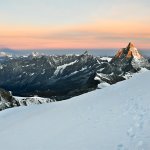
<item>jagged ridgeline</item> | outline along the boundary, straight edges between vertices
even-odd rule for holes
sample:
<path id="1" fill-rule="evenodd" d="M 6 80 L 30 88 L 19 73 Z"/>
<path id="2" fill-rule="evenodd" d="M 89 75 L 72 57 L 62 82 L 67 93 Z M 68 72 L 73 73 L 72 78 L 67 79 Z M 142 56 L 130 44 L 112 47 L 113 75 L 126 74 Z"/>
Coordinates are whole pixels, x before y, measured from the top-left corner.
<path id="1" fill-rule="evenodd" d="M 26 97 L 31 96 L 37 95 L 42 97 L 46 97 L 58 100 L 62 100 L 93 90 L 97 88 L 98 84 L 103 83 L 113 84 L 119 81 L 125 80 L 125 73 L 133 73 L 139 71 L 142 67 L 149 68 L 149 64 L 147 60 L 139 53 L 131 42 L 127 47 L 120 50 L 118 52 L 111 61 L 109 61 L 98 56 L 96 57 L 90 55 L 86 52 L 81 55 L 51 55 L 53 56 L 40 55 L 36 53 L 28 56 L 14 57 L 16 58 L 10 57 L 6 57 L 5 59 L 1 59 L 0 64 L 0 87 L 6 89 L 4 90 L 12 91 L 13 95 L 22 96 Z"/>
<path id="2" fill-rule="evenodd" d="M 123 48 L 119 50 L 115 56 L 111 61 L 112 64 L 118 67 L 115 68 L 118 70 L 120 69 L 126 72 L 129 71 L 133 71 L 133 72 L 141 69 L 142 67 L 149 68 L 149 64 L 148 60 L 143 57 L 135 47 L 133 44 L 133 43 L 130 42 L 126 48 Z"/>

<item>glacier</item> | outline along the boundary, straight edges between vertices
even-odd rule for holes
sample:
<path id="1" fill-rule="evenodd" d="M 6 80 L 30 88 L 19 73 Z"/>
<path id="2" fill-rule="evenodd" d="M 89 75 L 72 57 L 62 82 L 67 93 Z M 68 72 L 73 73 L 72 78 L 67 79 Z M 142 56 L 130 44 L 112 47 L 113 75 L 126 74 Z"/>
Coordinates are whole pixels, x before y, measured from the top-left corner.
<path id="1" fill-rule="evenodd" d="M 23 106 L 4 110 L 0 112 L 0 149 L 5 150 L 54 150 L 150 150 L 150 144 L 150 98 L 150 71 L 146 71 L 135 75 L 131 78 L 100 90 L 96 90 L 79 96 L 74 97 L 68 100 L 40 105 L 33 105 L 26 107 Z"/>

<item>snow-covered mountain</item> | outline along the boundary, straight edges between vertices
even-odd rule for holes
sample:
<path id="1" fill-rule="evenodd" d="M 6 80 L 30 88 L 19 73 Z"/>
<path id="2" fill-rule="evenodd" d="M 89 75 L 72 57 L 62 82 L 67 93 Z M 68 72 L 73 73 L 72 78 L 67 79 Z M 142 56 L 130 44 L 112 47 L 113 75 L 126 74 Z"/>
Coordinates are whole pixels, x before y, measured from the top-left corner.
<path id="1" fill-rule="evenodd" d="M 110 60 L 109 61 L 109 65 L 99 70 L 98 69 L 96 75 L 94 79 L 100 82 L 99 87 L 100 88 L 110 85 L 128 78 L 132 76 L 134 73 L 138 72 L 142 69 L 144 68 L 144 70 L 146 69 L 150 70 L 150 64 L 148 60 L 149 59 L 144 58 L 135 47 L 133 44 L 133 43 L 130 42 L 126 48 L 123 48 L 118 51 L 114 57 Z M 116 82 L 113 82 L 114 81 Z"/>
<path id="2" fill-rule="evenodd" d="M 102 57 L 89 55 L 87 51 L 83 54 L 79 55 L 49 55 L 51 56 L 35 53 L 35 52 L 28 56 L 25 56 L 10 58 L 0 61 L 0 87 L 8 91 L 12 91 L 12 94 L 16 96 L 30 97 L 34 97 L 36 95 L 40 97 L 47 97 L 51 101 L 57 101 L 62 100 L 88 92 L 96 89 L 97 87 L 102 88 L 109 85 L 114 84 L 125 79 L 130 77 L 134 73 L 140 71 L 141 68 L 145 68 L 150 69 L 148 60 L 143 57 L 134 46 L 132 43 L 129 43 L 127 47 L 120 50 L 117 53 L 112 59 L 107 57 Z M 27 98 L 22 102 L 33 100 Z M 39 103 L 41 102 L 36 102 L 36 98 L 34 103 Z M 42 101 L 45 102 L 45 100 Z"/>
<path id="3" fill-rule="evenodd" d="M 57 100 L 65 99 L 74 96 L 96 89 L 99 82 L 94 79 L 97 71 L 109 66 L 109 62 L 99 57 L 95 57 L 86 53 L 80 55 L 54 55 L 50 56 L 33 54 L 27 57 L 18 57 L 0 62 L 0 87 L 12 92 L 14 95 L 21 96 L 32 96 L 37 95 L 41 97 L 57 97 Z M 116 83 L 117 73 L 111 77 L 111 83 Z"/>
<path id="4" fill-rule="evenodd" d="M 13 58 L 12 57 L 12 55 L 8 53 L 1 51 L 0 52 L 0 62 L 5 60 Z"/>
<path id="5" fill-rule="evenodd" d="M 142 67 L 149 68 L 150 68 L 150 65 L 147 59 L 146 59 L 141 55 L 137 49 L 133 44 L 133 43 L 130 42 L 126 48 L 124 48 L 120 49 L 111 61 L 111 63 L 116 66 L 117 66 L 117 70 L 119 70 L 119 69 L 126 72 L 131 71 L 129 72 L 134 72 L 141 69 Z"/>
<path id="6" fill-rule="evenodd" d="M 66 101 L 57 102 L 43 105 L 36 105 L 28 107 L 21 107 L 5 110 L 0 113 L 0 148 L 3 150 L 74 150 L 150 150 L 150 144 L 150 100 L 149 102 L 150 95 L 149 91 L 150 87 L 150 72 L 148 71 L 142 74 L 138 74 L 128 80 L 116 84 L 100 90 L 96 90 L 70 99 Z"/>
<path id="7" fill-rule="evenodd" d="M 56 100 L 48 98 L 44 98 L 36 96 L 32 97 L 15 97 L 10 93 L 12 92 L 9 92 L 3 89 L 0 89 L 0 111 L 6 109 L 14 107 L 23 106 L 27 106 L 36 104 L 40 104 L 53 102 Z"/>
<path id="8" fill-rule="evenodd" d="M 109 84 L 113 84 L 117 82 L 125 79 L 124 76 L 127 73 L 132 73 L 136 72 L 140 70 L 140 68 L 144 67 L 148 68 L 149 64 L 147 60 L 142 56 L 141 56 L 137 50 L 130 42 L 127 48 L 122 49 L 117 53 L 113 59 L 104 57 L 103 58 L 90 55 L 87 52 L 81 55 L 53 55 L 51 56 L 41 55 L 35 52 L 28 56 L 24 57 L 25 56 L 8 59 L 4 61 L 0 62 L 0 87 L 12 92 L 14 95 L 21 96 L 32 96 L 36 95 L 44 97 L 57 97 L 58 100 L 65 99 L 74 96 L 96 89 L 99 82 L 106 82 Z"/>
<path id="9" fill-rule="evenodd" d="M 0 52 L 0 58 L 3 57 L 12 57 L 12 55 L 10 54 L 5 53 L 7 52 Z"/>

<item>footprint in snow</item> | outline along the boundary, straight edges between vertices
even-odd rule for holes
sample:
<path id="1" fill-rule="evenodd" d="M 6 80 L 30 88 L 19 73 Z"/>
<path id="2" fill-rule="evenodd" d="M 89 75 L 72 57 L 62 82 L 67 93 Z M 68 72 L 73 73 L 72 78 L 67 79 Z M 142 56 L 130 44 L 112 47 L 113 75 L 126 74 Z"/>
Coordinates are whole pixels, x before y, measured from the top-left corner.
<path id="1" fill-rule="evenodd" d="M 137 145 L 137 149 L 140 150 L 144 150 L 143 145 L 143 141 L 139 141 Z"/>
<path id="2" fill-rule="evenodd" d="M 125 150 L 124 145 L 123 144 L 119 144 L 117 147 L 117 150 Z"/>
<path id="3" fill-rule="evenodd" d="M 127 130 L 127 134 L 130 138 L 134 138 L 135 136 L 135 134 L 132 127 Z"/>

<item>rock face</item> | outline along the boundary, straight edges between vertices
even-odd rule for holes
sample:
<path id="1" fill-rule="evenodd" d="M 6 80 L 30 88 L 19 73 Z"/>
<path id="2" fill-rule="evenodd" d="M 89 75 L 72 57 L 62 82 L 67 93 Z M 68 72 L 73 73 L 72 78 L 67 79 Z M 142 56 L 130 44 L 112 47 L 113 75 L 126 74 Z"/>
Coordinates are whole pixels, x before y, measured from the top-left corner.
<path id="1" fill-rule="evenodd" d="M 18 102 L 19 101 L 16 101 L 14 97 L 13 97 L 11 93 L 3 89 L 0 89 L 0 111 L 5 109 L 8 108 L 19 106 L 20 106 Z"/>
<path id="2" fill-rule="evenodd" d="M 133 43 L 130 42 L 126 48 L 124 48 L 120 49 L 111 61 L 110 63 L 117 69 L 116 71 L 120 72 L 124 71 L 122 72 L 135 72 L 139 70 L 143 67 L 148 68 L 150 67 L 148 60 L 143 57 L 135 47 L 133 44 Z"/>
<path id="3" fill-rule="evenodd" d="M 1 111 L 5 109 L 14 107 L 23 106 L 27 106 L 35 104 L 40 104 L 53 102 L 56 100 L 52 99 L 54 100 L 47 98 L 36 97 L 24 97 L 26 98 L 20 97 L 13 97 L 11 93 L 3 89 L 0 89 L 0 111 Z"/>
<path id="4" fill-rule="evenodd" d="M 116 60 L 117 58 L 121 58 L 132 59 L 130 58 L 134 59 L 132 58 L 139 60 L 143 58 L 144 57 L 140 54 L 139 53 L 137 49 L 136 47 L 135 49 L 135 45 L 134 47 L 133 43 L 130 42 L 127 47 L 119 50 L 115 56 Z"/>

